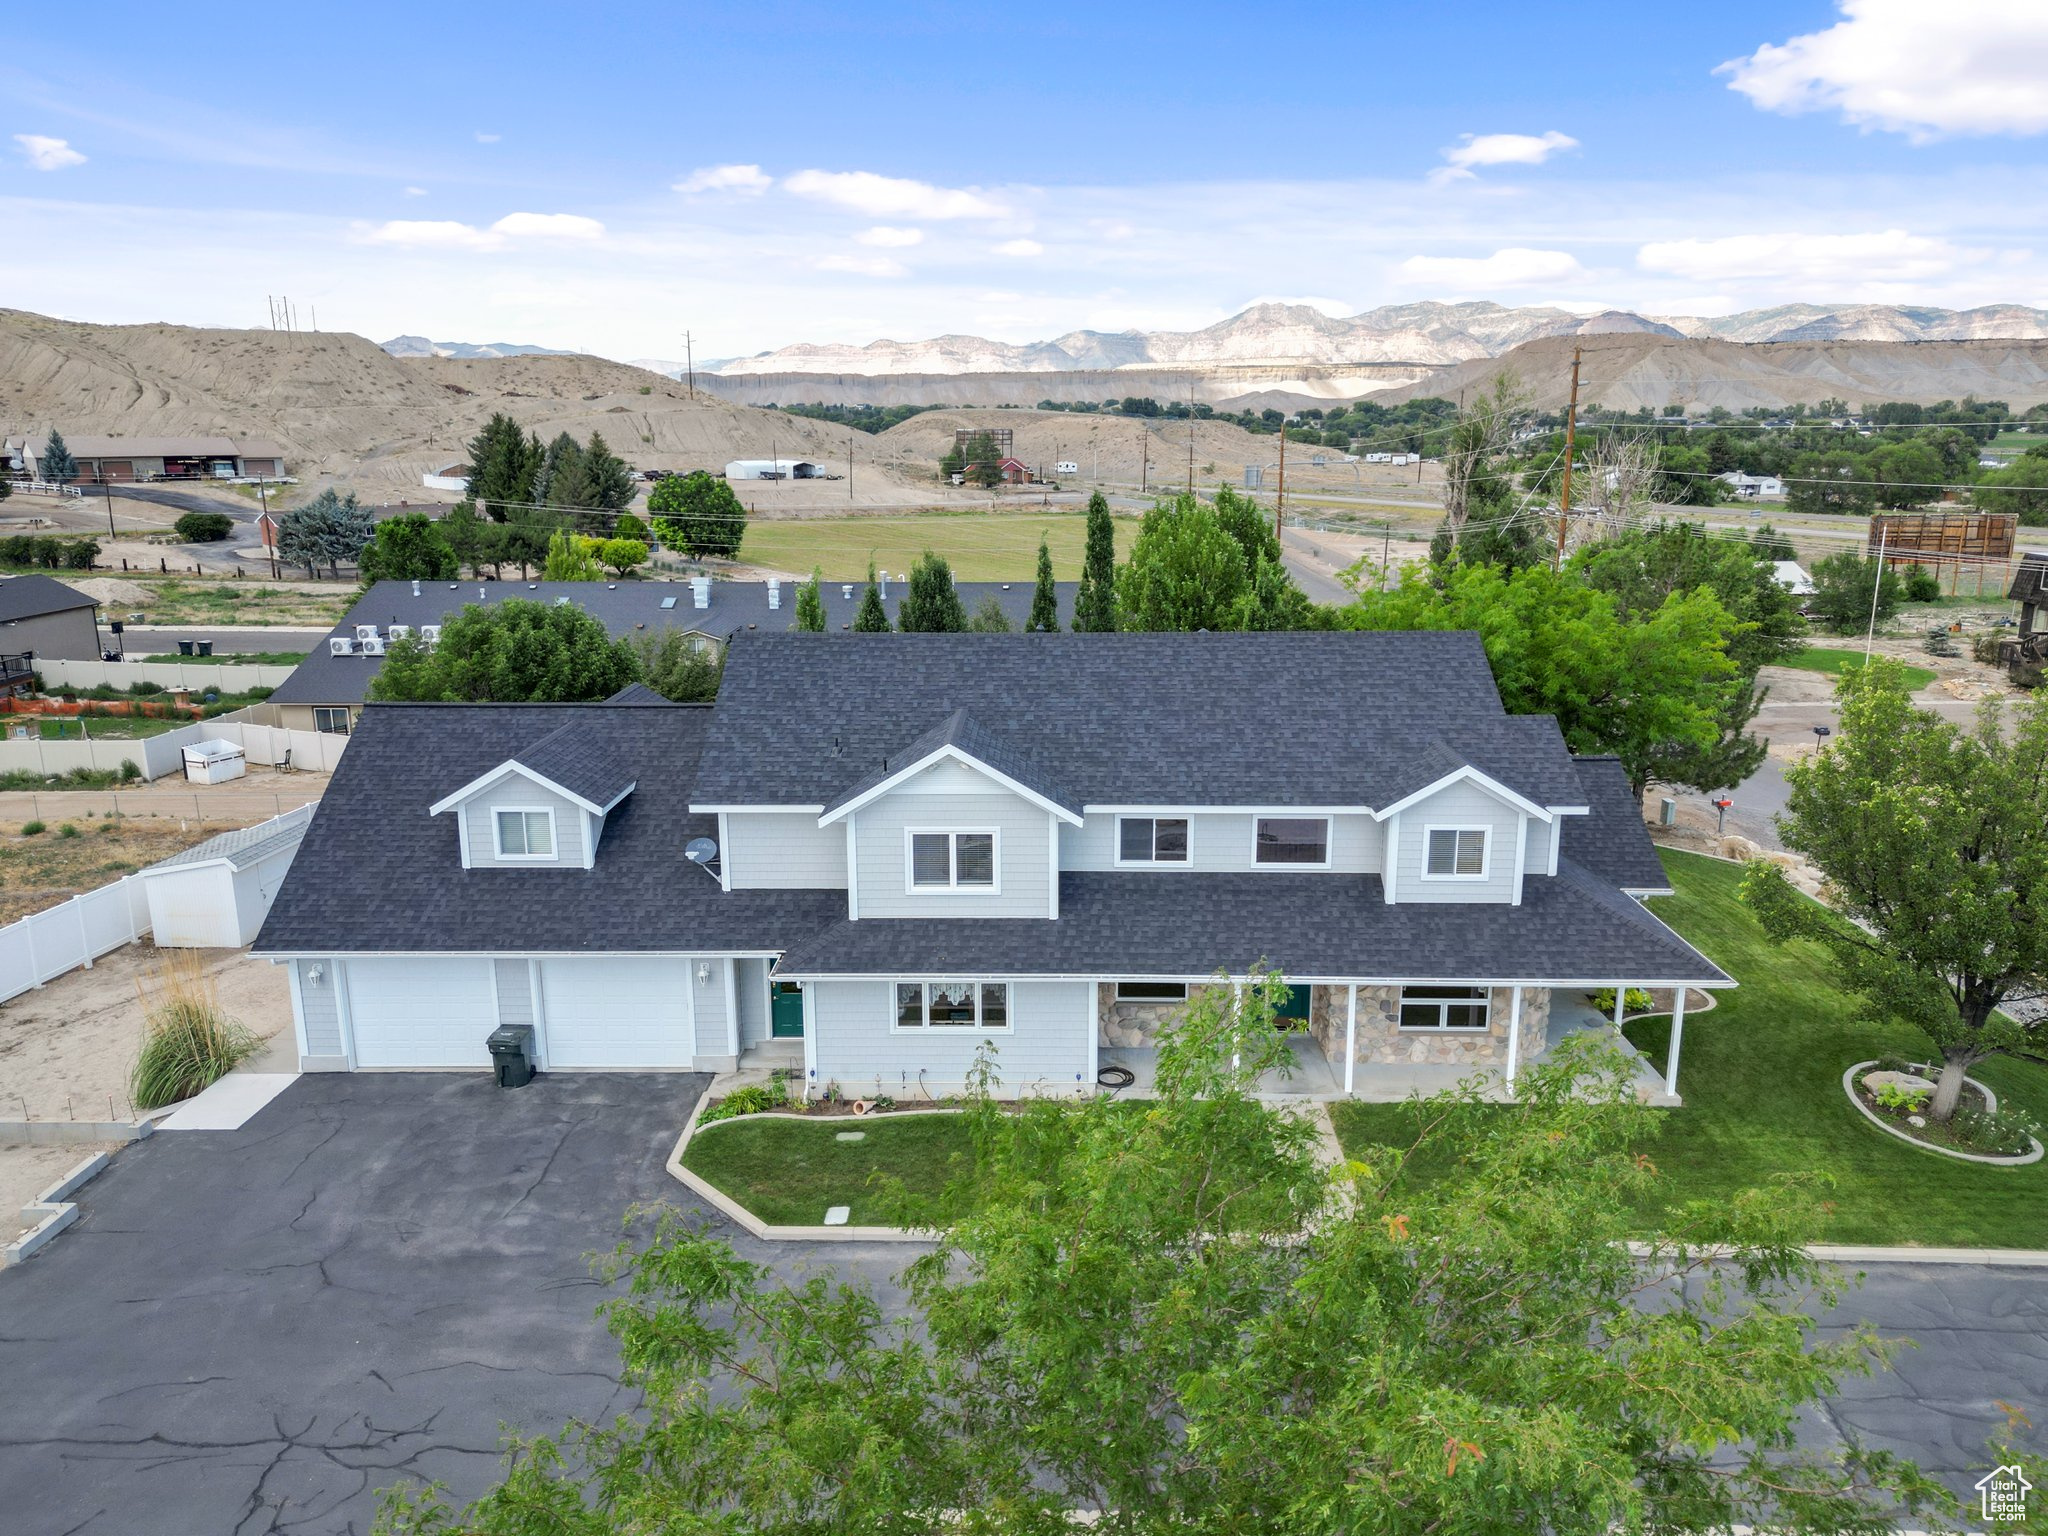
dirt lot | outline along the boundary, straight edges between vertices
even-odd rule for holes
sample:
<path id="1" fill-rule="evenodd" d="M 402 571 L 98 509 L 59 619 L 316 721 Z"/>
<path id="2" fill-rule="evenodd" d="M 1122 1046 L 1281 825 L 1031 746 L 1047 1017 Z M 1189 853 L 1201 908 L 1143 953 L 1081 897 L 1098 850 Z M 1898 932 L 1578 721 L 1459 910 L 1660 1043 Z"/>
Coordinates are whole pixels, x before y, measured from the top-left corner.
<path id="1" fill-rule="evenodd" d="M 150 574 L 101 575 L 68 583 L 102 603 L 102 618 L 160 625 L 244 625 L 332 627 L 347 610 L 359 589 L 353 579 L 320 582 L 214 579 L 191 576 L 162 576 Z"/>
<path id="2" fill-rule="evenodd" d="M 91 969 L 74 970 L 0 1006 L 0 1119 L 131 1119 L 127 1079 L 139 1044 L 145 1008 L 143 992 L 152 986 L 159 950 L 140 942 L 103 955 Z M 224 1011 L 266 1039 L 291 1038 L 289 984 L 284 970 L 236 950 L 199 951 L 215 981 Z"/>
<path id="3" fill-rule="evenodd" d="M 75 821 L 48 822 L 39 834 L 24 834 L 23 827 L 34 822 L 0 821 L 0 925 L 56 905 L 76 894 L 111 883 L 122 876 L 199 843 L 224 828 L 167 818 L 88 817 Z"/>
<path id="4" fill-rule="evenodd" d="M 16 826 L 29 819 L 41 819 L 54 826 L 67 819 L 81 824 L 90 817 L 158 818 L 204 828 L 207 835 L 267 819 L 321 798 L 329 775 L 252 766 L 243 778 L 212 786 L 196 785 L 174 777 L 118 789 L 101 790 L 56 788 L 0 792 L 0 827 Z"/>
<path id="5" fill-rule="evenodd" d="M 20 1221 L 20 1209 L 94 1152 L 118 1150 L 118 1144 L 70 1144 L 38 1146 L 0 1146 L 0 1241 L 10 1241 L 29 1224 Z"/>

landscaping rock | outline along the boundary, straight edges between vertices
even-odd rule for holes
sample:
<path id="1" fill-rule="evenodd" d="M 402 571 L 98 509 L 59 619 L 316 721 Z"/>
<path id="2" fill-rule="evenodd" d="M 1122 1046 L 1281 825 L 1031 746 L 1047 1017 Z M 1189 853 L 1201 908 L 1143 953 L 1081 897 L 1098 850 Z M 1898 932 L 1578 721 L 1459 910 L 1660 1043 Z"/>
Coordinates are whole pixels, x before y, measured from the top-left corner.
<path id="1" fill-rule="evenodd" d="M 1936 1085 L 1930 1080 L 1912 1072 L 1874 1071 L 1864 1075 L 1862 1082 L 1864 1087 L 1874 1095 L 1888 1086 L 1896 1086 L 1910 1093 L 1931 1093 Z"/>
<path id="2" fill-rule="evenodd" d="M 855 1143 L 865 1140 L 866 1133 L 859 1131 L 835 1132 L 835 1141 L 847 1143 Z"/>

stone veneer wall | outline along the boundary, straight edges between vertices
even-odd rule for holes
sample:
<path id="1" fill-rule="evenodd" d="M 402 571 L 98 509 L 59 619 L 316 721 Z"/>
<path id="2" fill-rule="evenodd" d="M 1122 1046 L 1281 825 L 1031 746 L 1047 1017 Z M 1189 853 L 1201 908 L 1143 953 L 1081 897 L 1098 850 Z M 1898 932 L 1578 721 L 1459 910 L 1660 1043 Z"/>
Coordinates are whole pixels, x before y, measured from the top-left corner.
<path id="1" fill-rule="evenodd" d="M 1154 1048 L 1161 1029 L 1172 1022 L 1188 1004 L 1184 1002 L 1116 1002 L 1114 983 L 1098 983 L 1098 1033 L 1100 1046 L 1112 1048 Z M 1188 989 L 1188 1001 L 1192 1001 L 1207 989 L 1206 984 L 1191 984 Z"/>
<path id="2" fill-rule="evenodd" d="M 1484 1034 L 1415 1032 L 1401 1033 L 1398 1028 L 1400 988 L 1359 986 L 1356 1037 L 1356 1061 L 1367 1064 L 1505 1065 L 1507 1031 L 1512 1009 L 1512 988 L 1492 988 L 1488 1030 Z M 1342 1067 L 1348 988 L 1334 985 L 1316 987 L 1309 1027 L 1327 1060 Z M 1550 1006 L 1549 989 L 1524 987 L 1519 1062 L 1529 1062 L 1543 1050 Z"/>

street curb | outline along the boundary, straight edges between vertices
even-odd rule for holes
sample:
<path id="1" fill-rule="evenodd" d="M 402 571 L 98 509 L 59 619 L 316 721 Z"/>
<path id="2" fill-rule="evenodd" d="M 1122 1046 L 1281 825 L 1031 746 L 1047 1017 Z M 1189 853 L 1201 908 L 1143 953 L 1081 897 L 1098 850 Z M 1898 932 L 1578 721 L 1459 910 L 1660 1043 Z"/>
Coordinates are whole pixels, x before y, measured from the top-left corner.
<path id="1" fill-rule="evenodd" d="M 1802 1249 L 1810 1258 L 1824 1262 L 1850 1264 L 1875 1264 L 1898 1263 L 2029 1268 L 2048 1268 L 2048 1251 L 1979 1248 L 1809 1244 Z M 1666 1251 L 1655 1245 L 1632 1240 L 1626 1247 L 1637 1258 L 1658 1257 Z M 1718 1258 L 1729 1256 L 1730 1250 L 1717 1246 L 1695 1250 L 1704 1256 Z"/>
<path id="2" fill-rule="evenodd" d="M 66 1198 L 100 1173 L 110 1162 L 110 1154 L 101 1152 L 84 1159 L 22 1209 L 22 1219 L 31 1228 L 13 1242 L 0 1248 L 0 1268 L 12 1267 L 23 1263 L 79 1218 L 79 1206 Z"/>

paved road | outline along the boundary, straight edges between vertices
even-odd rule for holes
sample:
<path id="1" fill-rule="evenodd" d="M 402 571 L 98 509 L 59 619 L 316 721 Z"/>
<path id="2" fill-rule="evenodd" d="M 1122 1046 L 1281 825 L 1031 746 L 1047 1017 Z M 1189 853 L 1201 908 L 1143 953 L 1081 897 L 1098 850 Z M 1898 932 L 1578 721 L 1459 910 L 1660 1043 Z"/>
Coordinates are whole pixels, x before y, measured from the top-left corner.
<path id="1" fill-rule="evenodd" d="M 299 651 L 309 652 L 317 646 L 323 648 L 331 629 L 314 627 L 296 628 L 245 626 L 199 626 L 150 625 L 126 627 L 123 638 L 128 656 L 161 655 L 175 660 L 179 640 L 206 640 L 218 654 Z"/>
<path id="2" fill-rule="evenodd" d="M 529 1433 L 631 1406 L 615 1381 L 615 1350 L 592 1313 L 602 1294 L 583 1257 L 618 1240 L 621 1211 L 649 1199 L 695 1208 L 662 1164 L 704 1078 L 689 1076 L 546 1076 L 518 1094 L 497 1091 L 483 1074 L 337 1074 L 303 1078 L 238 1133 L 164 1133 L 127 1149 L 82 1196 L 83 1220 L 27 1265 L 0 1276 L 0 1499 L 10 1535 L 366 1533 L 381 1488 L 404 1478 L 444 1479 L 461 1498 L 495 1476 L 500 1422 Z M 1920 1341 L 1887 1377 L 1851 1383 L 1810 1428 L 1815 1439 L 1846 1433 L 1917 1457 L 1960 1491 L 1986 1467 L 1980 1447 L 2004 1401 L 2048 1412 L 2048 1300 L 2037 1271 L 1884 1265 L 1827 1329 L 1861 1316 Z M 874 1284 L 886 1309 L 904 1305 L 893 1278 L 909 1254 L 900 1245 L 766 1245 L 736 1234 L 738 1248 L 791 1274 L 824 1262 Z"/>

